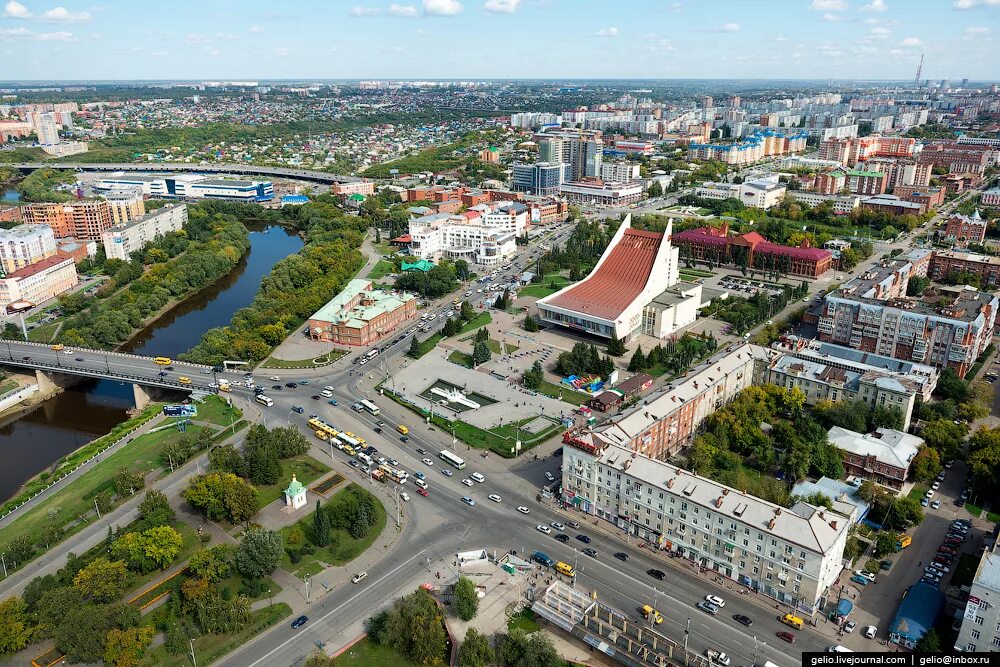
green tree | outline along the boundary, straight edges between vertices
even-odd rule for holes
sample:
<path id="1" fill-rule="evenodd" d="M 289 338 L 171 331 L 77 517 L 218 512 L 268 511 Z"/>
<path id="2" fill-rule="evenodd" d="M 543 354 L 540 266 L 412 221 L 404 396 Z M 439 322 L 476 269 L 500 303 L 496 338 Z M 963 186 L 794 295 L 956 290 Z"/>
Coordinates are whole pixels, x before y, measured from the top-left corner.
<path id="1" fill-rule="evenodd" d="M 137 532 L 129 532 L 121 536 L 112 544 L 111 553 L 114 558 L 124 560 L 130 568 L 141 573 L 146 573 L 157 567 L 163 569 L 170 565 L 179 553 L 183 544 L 183 540 L 179 532 L 170 526 L 156 526 L 141 533 Z"/>
<path id="2" fill-rule="evenodd" d="M 257 497 L 255 488 L 242 479 L 230 473 L 213 473 L 195 478 L 182 495 L 191 506 L 200 511 L 210 520 L 228 520 L 234 523 L 248 522 L 257 512 Z"/>
<path id="3" fill-rule="evenodd" d="M 18 535 L 6 544 L 3 550 L 6 555 L 7 563 L 8 567 L 13 568 L 25 563 L 33 557 L 35 552 L 35 545 L 32 539 L 27 535 Z"/>
<path id="4" fill-rule="evenodd" d="M 914 457 L 911 463 L 910 472 L 912 479 L 919 482 L 927 482 L 935 478 L 942 468 L 938 451 L 932 448 L 924 446 L 920 449 Z"/>
<path id="5" fill-rule="evenodd" d="M 320 501 L 317 499 L 313 520 L 313 542 L 320 547 L 325 547 L 329 545 L 331 541 L 331 528 L 329 516 L 326 511 L 321 508 Z"/>
<path id="6" fill-rule="evenodd" d="M 390 609 L 368 620 L 369 635 L 378 643 L 390 646 L 414 663 L 425 665 L 438 665 L 444 660 L 447 643 L 443 625 L 444 620 L 440 610 L 428 592 L 420 589 L 396 601 Z"/>
<path id="7" fill-rule="evenodd" d="M 40 627 L 40 633 L 44 636 L 51 636 L 64 622 L 66 616 L 72 611 L 84 605 L 83 597 L 77 588 L 66 586 L 49 590 L 42 594 L 35 606 L 34 612 Z"/>
<path id="8" fill-rule="evenodd" d="M 100 557 L 92 561 L 77 573 L 73 580 L 73 585 L 84 597 L 96 602 L 108 602 L 120 598 L 126 591 L 131 579 L 128 573 L 125 562 L 120 560 L 110 561 L 106 558 Z"/>
<path id="9" fill-rule="evenodd" d="M 414 334 L 411 338 L 411 340 L 407 354 L 410 358 L 416 359 L 420 357 L 420 342 L 417 336 Z"/>
<path id="10" fill-rule="evenodd" d="M 35 629 L 27 612 L 27 606 L 21 598 L 16 596 L 11 596 L 0 601 L 0 654 L 9 654 L 17 652 L 23 649 L 31 642 Z"/>
<path id="11" fill-rule="evenodd" d="M 259 579 L 273 572 L 277 567 L 278 563 L 284 552 L 281 537 L 274 531 L 262 529 L 251 529 L 246 531 L 240 543 L 236 556 L 236 568 L 243 575 L 252 578 Z"/>
<path id="12" fill-rule="evenodd" d="M 122 630 L 115 628 L 111 629 L 107 635 L 104 652 L 104 664 L 113 667 L 134 667 L 138 665 L 155 633 L 154 629 L 150 625 Z"/>
<path id="13" fill-rule="evenodd" d="M 966 427 L 945 419 L 936 419 L 925 424 L 921 434 L 927 445 L 937 450 L 942 458 L 948 459 L 956 457 L 967 431 Z"/>
<path id="14" fill-rule="evenodd" d="M 475 310 L 472 306 L 468 300 L 462 300 L 460 308 L 460 318 L 464 321 L 469 321 L 475 318 L 476 314 Z"/>
<path id="15" fill-rule="evenodd" d="M 216 447 L 209 452 L 208 457 L 210 470 L 224 473 L 229 473 L 242 476 L 243 468 L 243 461 L 241 453 L 232 445 L 228 444 Z"/>
<path id="16" fill-rule="evenodd" d="M 871 412 L 871 417 L 869 421 L 870 429 L 885 428 L 897 430 L 902 430 L 904 422 L 904 416 L 901 409 L 896 406 L 887 406 L 877 405 Z"/>
<path id="17" fill-rule="evenodd" d="M 168 626 L 165 633 L 165 646 L 168 652 L 172 655 L 178 655 L 186 653 L 188 650 L 190 636 L 186 630 L 186 626 L 183 623 L 171 622 Z"/>
<path id="18" fill-rule="evenodd" d="M 501 633 L 496 636 L 495 659 L 497 663 L 506 667 L 562 667 L 566 664 L 559 656 L 551 642 L 543 633 L 533 633 L 529 635 L 522 628 L 515 628 L 507 634 Z"/>
<path id="19" fill-rule="evenodd" d="M 177 518 L 166 497 L 160 490 L 150 489 L 139 506 L 139 513 L 140 521 L 135 528 L 140 531 L 157 526 L 164 526 L 173 523 Z"/>
<path id="20" fill-rule="evenodd" d="M 470 621 L 477 613 L 479 604 L 478 593 L 472 580 L 466 577 L 460 577 L 453 589 L 453 606 L 460 619 L 464 621 Z"/>
<path id="21" fill-rule="evenodd" d="M 127 468 L 121 468 L 115 474 L 113 480 L 113 484 L 115 491 L 120 498 L 127 497 L 140 490 L 144 487 L 144 475 L 140 472 L 131 470 Z"/>
<path id="22" fill-rule="evenodd" d="M 526 315 L 523 323 L 523 327 L 525 331 L 532 332 L 538 332 L 540 328 L 538 323 L 534 317 L 530 315 Z"/>
<path id="23" fill-rule="evenodd" d="M 616 357 L 622 356 L 626 352 L 626 348 L 623 342 L 613 333 L 611 338 L 608 343 L 607 348 L 607 354 Z"/>
<path id="24" fill-rule="evenodd" d="M 632 356 L 629 363 L 628 370 L 632 372 L 639 372 L 644 371 L 647 367 L 647 361 L 640 345 L 638 346 Z"/>
<path id="25" fill-rule="evenodd" d="M 659 181 L 654 181 L 647 190 L 647 197 L 651 198 L 658 197 L 662 196 L 663 192 L 663 188 Z"/>
<path id="26" fill-rule="evenodd" d="M 533 363 L 530 369 L 523 374 L 523 383 L 525 387 L 536 391 L 540 389 L 543 381 L 544 381 L 544 373 L 540 361 L 536 360 Z"/>
<path id="27" fill-rule="evenodd" d="M 942 651 L 941 640 L 935 628 L 930 628 L 922 638 L 917 641 L 914 650 L 921 653 L 939 653 Z"/>
<path id="28" fill-rule="evenodd" d="M 235 558 L 235 547 L 228 544 L 221 544 L 208 549 L 201 549 L 193 553 L 188 563 L 188 570 L 195 576 L 210 582 L 216 582 L 228 577 L 231 572 Z"/>
<path id="29" fill-rule="evenodd" d="M 489 361 L 491 357 L 491 352 L 488 346 L 485 342 L 480 341 L 475 343 L 473 350 L 472 359 L 474 365 L 477 366 Z"/>
<path id="30" fill-rule="evenodd" d="M 457 660 L 459 667 L 487 667 L 494 662 L 494 654 L 488 638 L 480 634 L 476 628 L 470 626 L 458 651 Z"/>

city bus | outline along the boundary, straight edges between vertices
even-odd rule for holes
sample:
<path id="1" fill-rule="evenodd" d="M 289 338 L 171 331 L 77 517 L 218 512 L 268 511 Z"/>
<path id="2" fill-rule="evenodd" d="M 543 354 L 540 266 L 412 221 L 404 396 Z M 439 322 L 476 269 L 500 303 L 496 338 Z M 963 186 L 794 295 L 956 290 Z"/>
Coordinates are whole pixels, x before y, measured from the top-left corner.
<path id="1" fill-rule="evenodd" d="M 359 402 L 362 408 L 374 416 L 378 416 L 380 413 L 380 409 L 372 402 L 366 399 Z"/>
<path id="2" fill-rule="evenodd" d="M 557 572 L 563 575 L 571 578 L 575 577 L 575 571 L 572 565 L 562 562 L 556 562 L 555 567 Z"/>
<path id="3" fill-rule="evenodd" d="M 355 449 L 360 448 L 361 442 L 347 433 L 342 432 L 336 436 L 339 441 L 346 446 L 350 446 Z"/>
<path id="4" fill-rule="evenodd" d="M 321 419 L 315 417 L 308 420 L 308 425 L 316 431 L 322 431 L 330 438 L 337 437 L 339 433 L 335 428 Z"/>
<path id="5" fill-rule="evenodd" d="M 464 460 L 447 450 L 442 450 L 439 454 L 439 458 L 455 468 L 460 470 L 464 468 L 466 464 L 465 464 Z"/>
<path id="6" fill-rule="evenodd" d="M 154 363 L 160 365 L 164 365 L 164 366 L 172 364 L 172 359 L 167 357 L 157 357 L 154 359 Z"/>
<path id="7" fill-rule="evenodd" d="M 262 394 L 256 397 L 256 401 L 261 404 L 267 407 L 273 406 L 273 399 Z"/>
<path id="8" fill-rule="evenodd" d="M 385 474 L 387 478 L 399 484 L 404 484 L 408 478 L 408 473 L 401 469 L 394 468 L 387 464 L 381 464 L 379 467 Z"/>

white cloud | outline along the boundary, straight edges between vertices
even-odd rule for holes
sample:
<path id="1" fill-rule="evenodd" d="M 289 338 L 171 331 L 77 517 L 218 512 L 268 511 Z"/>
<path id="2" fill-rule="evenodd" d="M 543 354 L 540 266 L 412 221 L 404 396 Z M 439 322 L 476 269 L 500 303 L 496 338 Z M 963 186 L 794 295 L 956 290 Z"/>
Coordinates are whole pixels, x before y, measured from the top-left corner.
<path id="1" fill-rule="evenodd" d="M 862 6 L 861 9 L 862 12 L 870 11 L 875 12 L 883 12 L 887 10 L 887 7 L 884 0 L 871 0 L 870 4 Z"/>
<path id="2" fill-rule="evenodd" d="M 48 41 L 71 42 L 76 41 L 76 39 L 72 33 L 67 31 L 57 31 L 59 32 L 42 33 L 36 34 L 36 39 L 40 41 Z"/>
<path id="3" fill-rule="evenodd" d="M 66 31 L 43 33 L 38 33 L 23 27 L 9 29 L 0 29 L 0 38 L 7 39 L 32 39 L 38 41 L 46 41 L 73 42 L 77 40 L 73 33 Z"/>
<path id="4" fill-rule="evenodd" d="M 775 43 L 776 42 L 784 42 L 788 41 L 788 38 L 782 35 L 780 35 L 774 38 Z"/>
<path id="5" fill-rule="evenodd" d="M 836 22 L 840 21 L 840 17 L 834 14 L 830 13 L 825 13 L 820 19 L 827 22 Z"/>
<path id="6" fill-rule="evenodd" d="M 20 28 L 6 29 L 0 29 L 0 37 L 11 38 L 26 38 L 34 36 L 33 32 L 27 28 L 19 27 Z"/>
<path id="7" fill-rule="evenodd" d="M 207 48 L 206 51 L 209 56 L 215 57 L 220 56 L 222 52 L 218 49 L 212 48 Z"/>
<path id="8" fill-rule="evenodd" d="M 150 54 L 152 57 L 157 58 L 165 58 L 169 56 L 169 53 L 165 51 L 156 51 Z"/>
<path id="9" fill-rule="evenodd" d="M 890 35 L 892 33 L 888 28 L 877 27 L 870 30 L 869 36 L 873 38 L 882 39 Z"/>
<path id="10" fill-rule="evenodd" d="M 724 24 L 719 28 L 723 32 L 739 32 L 741 28 L 740 23 L 731 22 Z"/>
<path id="11" fill-rule="evenodd" d="M 275 47 L 273 51 L 274 55 L 278 57 L 285 57 L 291 54 L 291 50 L 287 47 Z"/>
<path id="12" fill-rule="evenodd" d="M 375 16 L 380 14 L 382 12 L 378 8 L 370 7 L 354 6 L 349 10 L 349 15 L 355 17 Z"/>
<path id="13" fill-rule="evenodd" d="M 264 28 L 260 26 L 256 25 L 254 25 L 249 28 L 248 29 L 249 32 L 255 34 L 260 34 L 264 32 Z"/>
<path id="14" fill-rule="evenodd" d="M 964 30 L 964 34 L 968 37 L 972 38 L 977 37 L 981 37 L 990 34 L 992 28 L 986 27 L 971 27 Z"/>
<path id="15" fill-rule="evenodd" d="M 669 52 L 677 51 L 677 47 L 672 44 L 669 40 L 665 39 L 658 39 L 650 49 L 654 51 Z"/>
<path id="16" fill-rule="evenodd" d="M 230 41 L 238 39 L 237 35 L 230 33 L 217 33 L 215 36 L 216 38 L 221 40 Z"/>
<path id="17" fill-rule="evenodd" d="M 522 0 L 488 0 L 484 3 L 483 7 L 486 11 L 496 13 L 514 13 L 519 7 Z"/>
<path id="18" fill-rule="evenodd" d="M 609 27 L 599 30 L 595 35 L 601 37 L 617 37 L 619 34 L 619 29 L 616 27 Z"/>
<path id="19" fill-rule="evenodd" d="M 845 0 L 811 0 L 810 9 L 814 11 L 845 11 L 847 7 Z"/>
<path id="20" fill-rule="evenodd" d="M 669 9 L 674 12 L 681 12 L 683 8 L 683 4 L 680 2 L 675 2 L 670 5 L 669 4 L 668 10 Z"/>
<path id="21" fill-rule="evenodd" d="M 913 37 L 909 37 L 900 41 L 898 45 L 905 47 L 918 47 L 923 46 L 923 42 L 917 38 Z"/>
<path id="22" fill-rule="evenodd" d="M 11 0 L 5 5 L 3 17 L 11 18 L 26 19 L 31 17 L 32 13 L 22 4 L 15 0 Z"/>
<path id="23" fill-rule="evenodd" d="M 988 6 L 1000 6 L 1000 0 L 954 0 L 953 8 L 959 10 L 964 10 Z"/>
<path id="24" fill-rule="evenodd" d="M 414 18 L 418 16 L 418 11 L 416 7 L 412 5 L 401 5 L 393 3 L 389 7 L 387 13 L 391 16 L 405 18 Z"/>
<path id="25" fill-rule="evenodd" d="M 66 9 L 65 7 L 59 6 L 44 12 L 41 17 L 44 21 L 65 22 L 85 21 L 90 20 L 91 16 L 89 12 L 85 11 L 74 12 Z"/>
<path id="26" fill-rule="evenodd" d="M 423 0 L 423 7 L 425 12 L 430 15 L 447 16 L 452 16 L 461 13 L 463 9 L 462 3 L 457 0 Z"/>
<path id="27" fill-rule="evenodd" d="M 209 41 L 208 37 L 202 34 L 198 33 L 189 33 L 186 38 L 186 42 L 189 44 L 205 44 Z"/>

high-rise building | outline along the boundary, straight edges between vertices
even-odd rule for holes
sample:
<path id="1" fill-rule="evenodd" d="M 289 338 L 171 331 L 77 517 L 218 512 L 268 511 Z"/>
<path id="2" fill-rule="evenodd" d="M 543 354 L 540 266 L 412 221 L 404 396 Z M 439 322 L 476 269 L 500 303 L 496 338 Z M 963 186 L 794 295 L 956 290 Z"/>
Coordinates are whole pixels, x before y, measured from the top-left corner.
<path id="1" fill-rule="evenodd" d="M 57 250 L 55 239 L 52 229 L 46 225 L 21 225 L 8 230 L 0 230 L 0 266 L 4 275 L 6 275 L 56 254 Z"/>
<path id="2" fill-rule="evenodd" d="M 36 115 L 36 131 L 38 138 L 38 143 L 42 145 L 53 145 L 59 143 L 58 127 L 53 113 L 42 113 Z"/>
<path id="3" fill-rule="evenodd" d="M 714 107 L 714 99 L 710 96 L 703 96 L 701 101 L 702 109 L 705 110 L 710 109 Z"/>
<path id="4" fill-rule="evenodd" d="M 107 201 L 79 201 L 66 203 L 30 204 L 22 207 L 22 213 L 25 224 L 32 225 L 44 224 L 50 226 L 56 238 L 74 237 L 78 239 L 100 240 L 103 232 L 112 226 L 110 208 Z"/>
<path id="5" fill-rule="evenodd" d="M 534 164 L 516 164 L 512 165 L 513 174 L 512 189 L 517 192 L 526 192 L 534 195 L 557 196 L 564 180 L 564 173 L 566 165 L 554 163 L 539 162 Z"/>
<path id="6" fill-rule="evenodd" d="M 130 221 L 126 224 L 103 231 L 102 240 L 106 257 L 129 261 L 133 252 L 140 250 L 148 243 L 169 232 L 180 230 L 188 220 L 187 206 L 183 204 L 169 204 Z"/>
<path id="7" fill-rule="evenodd" d="M 112 221 L 115 226 L 121 226 L 145 214 L 144 200 L 141 189 L 127 189 L 113 190 L 106 193 L 103 198 L 108 202 L 110 210 Z"/>
<path id="8" fill-rule="evenodd" d="M 738 109 L 741 103 L 741 99 L 739 95 L 734 95 L 730 97 L 730 107 L 733 109 Z"/>
<path id="9" fill-rule="evenodd" d="M 551 132 L 536 134 L 539 145 L 539 161 L 554 164 L 564 163 L 569 166 L 569 173 L 564 175 L 565 180 L 577 180 L 587 177 L 600 178 L 604 144 L 601 132 L 592 130 L 556 130 Z"/>

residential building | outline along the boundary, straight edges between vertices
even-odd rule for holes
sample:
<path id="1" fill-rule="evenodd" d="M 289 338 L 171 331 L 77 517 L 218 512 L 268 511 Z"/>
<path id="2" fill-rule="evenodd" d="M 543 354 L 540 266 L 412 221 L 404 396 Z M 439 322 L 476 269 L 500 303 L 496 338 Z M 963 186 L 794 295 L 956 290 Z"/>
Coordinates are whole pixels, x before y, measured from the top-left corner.
<path id="1" fill-rule="evenodd" d="M 942 178 L 942 182 L 945 189 L 949 194 L 957 194 L 976 187 L 982 182 L 983 178 L 981 174 L 973 172 L 966 172 L 962 173 L 949 173 Z"/>
<path id="2" fill-rule="evenodd" d="M 927 278 L 933 253 L 932 249 L 926 248 L 912 248 L 898 256 L 897 259 L 907 261 L 911 264 L 910 277 L 918 276 Z"/>
<path id="3" fill-rule="evenodd" d="M 862 208 L 885 212 L 900 215 L 904 215 L 908 214 L 917 216 L 921 215 L 927 211 L 926 205 L 922 203 L 903 199 L 895 195 L 889 194 L 883 194 L 876 196 L 862 199 L 861 204 Z"/>
<path id="4" fill-rule="evenodd" d="M 610 522 L 613 526 L 647 542 L 651 548 L 666 551 L 788 606 L 799 615 L 812 615 L 836 596 L 850 521 L 823 508 L 800 503 L 790 510 L 619 445 L 609 444 L 591 448 L 570 441 L 562 450 L 562 502 L 586 514 Z"/>
<path id="5" fill-rule="evenodd" d="M 845 195 L 821 194 L 814 192 L 799 190 L 791 190 L 786 193 L 786 196 L 807 206 L 814 207 L 828 202 L 832 204 L 832 210 L 834 214 L 841 215 L 849 214 L 858 208 L 862 198 L 856 195 Z"/>
<path id="6" fill-rule="evenodd" d="M 338 295 L 310 317 L 308 323 L 310 337 L 314 340 L 352 346 L 367 346 L 390 334 L 401 324 L 416 314 L 416 298 L 409 293 L 394 294 L 373 288 L 372 281 L 365 279 L 352 279 Z"/>
<path id="7" fill-rule="evenodd" d="M 636 164 L 624 162 L 603 162 L 600 176 L 601 180 L 620 183 L 626 183 L 640 179 L 640 166 Z"/>
<path id="8" fill-rule="evenodd" d="M 58 125 L 52 112 L 46 113 L 35 114 L 35 127 L 39 144 L 45 146 L 58 144 L 60 140 L 58 132 Z"/>
<path id="9" fill-rule="evenodd" d="M 56 254 L 57 250 L 55 238 L 51 227 L 44 225 L 21 225 L 8 230 L 0 230 L 0 268 L 3 274 L 7 275 L 27 266 L 48 258 Z"/>
<path id="10" fill-rule="evenodd" d="M 0 205 L 0 223 L 7 222 L 21 222 L 22 220 L 21 211 L 19 206 L 4 206 Z"/>
<path id="11" fill-rule="evenodd" d="M 985 289 L 995 290 L 1000 288 L 1000 257 L 950 250 L 952 251 L 935 251 L 930 262 L 930 269 L 928 275 L 932 280 L 943 281 L 951 274 L 968 273 L 977 275 L 980 279 L 980 286 Z"/>
<path id="12" fill-rule="evenodd" d="M 40 146 L 41 150 L 47 154 L 56 157 L 65 157 L 88 152 L 89 148 L 88 143 L 83 141 L 62 141 L 56 144 L 44 145 Z"/>
<path id="13" fill-rule="evenodd" d="M 601 206 L 621 206 L 638 202 L 643 196 L 643 186 L 641 182 L 625 183 L 612 183 L 593 179 L 594 180 L 565 182 L 560 188 L 560 193 L 568 202 Z"/>
<path id="14" fill-rule="evenodd" d="M 995 187 L 982 192 L 980 203 L 984 206 L 1000 206 L 1000 187 Z"/>
<path id="15" fill-rule="evenodd" d="M 693 143 L 688 146 L 688 157 L 694 159 L 715 160 L 734 165 L 752 164 L 772 156 L 794 154 L 806 150 L 807 134 L 803 133 L 783 135 L 770 130 L 765 130 L 750 135 L 735 143 L 722 144 L 702 143 Z"/>
<path id="16" fill-rule="evenodd" d="M 734 236 L 728 236 L 728 223 L 724 223 L 721 228 L 706 227 L 688 230 L 674 234 L 671 240 L 693 259 L 704 259 L 709 256 L 715 261 L 726 263 L 733 262 L 760 269 L 777 268 L 790 275 L 809 277 L 818 277 L 833 267 L 833 257 L 829 250 L 808 247 L 808 242 L 802 247 L 793 247 L 770 243 L 756 231 Z"/>
<path id="17" fill-rule="evenodd" d="M 482 203 L 472 206 L 463 216 L 472 221 L 479 219 L 484 226 L 506 232 L 513 233 L 518 236 L 523 236 L 528 225 L 528 207 L 520 202 L 506 201 Z"/>
<path id="18" fill-rule="evenodd" d="M 926 212 L 937 208 L 944 203 L 946 192 L 945 188 L 941 187 L 920 187 L 913 185 L 898 185 L 893 189 L 893 194 L 905 200 L 916 203 L 921 204 Z"/>
<path id="19" fill-rule="evenodd" d="M 348 197 L 352 195 L 359 194 L 366 197 L 374 195 L 375 191 L 375 187 L 374 181 L 362 180 L 343 183 L 337 183 L 331 186 L 331 193 L 337 195 L 344 197 Z"/>
<path id="20" fill-rule="evenodd" d="M 701 284 L 679 284 L 678 250 L 671 245 L 672 220 L 668 225 L 665 234 L 631 229 L 630 214 L 621 224 L 598 263 L 585 279 L 537 301 L 538 314 L 543 321 L 605 338 L 616 337 L 627 341 L 639 333 L 662 338 L 695 321 L 698 308 L 702 306 Z"/>
<path id="21" fill-rule="evenodd" d="M 906 297 L 909 278 L 913 275 L 911 263 L 902 259 L 893 260 L 883 260 L 840 286 L 839 293 L 848 296 L 871 299 L 888 300 Z"/>
<path id="22" fill-rule="evenodd" d="M 525 192 L 533 195 L 546 196 L 558 196 L 563 182 L 565 165 L 545 162 L 539 162 L 532 164 L 512 164 L 512 189 L 517 192 Z"/>
<path id="23" fill-rule="evenodd" d="M 837 195 L 847 188 L 847 172 L 839 168 L 817 174 L 814 183 L 814 191 L 823 195 Z"/>
<path id="24" fill-rule="evenodd" d="M 963 173 L 970 172 L 981 174 L 989 167 L 995 165 L 1000 157 L 1000 150 L 987 145 L 959 144 L 950 140 L 935 140 L 924 144 L 917 159 L 921 163 L 944 167 L 951 173 Z"/>
<path id="25" fill-rule="evenodd" d="M 142 249 L 150 242 L 166 233 L 181 230 L 188 220 L 187 204 L 169 204 L 136 218 L 125 224 L 106 230 L 102 235 L 102 243 L 107 257 L 127 261 L 131 260 L 131 254 Z"/>
<path id="26" fill-rule="evenodd" d="M 714 200 L 737 199 L 747 206 L 766 210 L 780 203 L 786 194 L 787 189 L 785 184 L 779 182 L 777 174 L 762 178 L 750 179 L 738 184 L 721 182 L 706 182 L 695 189 L 695 196 Z"/>
<path id="27" fill-rule="evenodd" d="M 992 545 L 983 551 L 971 583 L 971 589 L 966 600 L 960 628 L 954 647 L 957 651 L 968 652 L 1000 652 L 1000 541 L 994 540 Z"/>
<path id="28" fill-rule="evenodd" d="M 896 158 L 873 157 L 857 165 L 867 172 L 878 172 L 886 174 L 886 189 L 894 189 L 900 186 L 915 186 L 925 188 L 929 186 L 932 173 L 932 165 L 924 163 L 919 163 L 914 160 L 907 160 Z"/>
<path id="29" fill-rule="evenodd" d="M 568 173 L 564 176 L 565 180 L 574 181 L 586 178 L 600 178 L 604 144 L 601 130 L 578 130 L 553 128 L 552 130 L 536 134 L 534 138 L 539 143 L 539 160 L 553 164 L 564 164 L 569 165 Z"/>
<path id="30" fill-rule="evenodd" d="M 964 247 L 970 244 L 980 244 L 984 242 L 987 225 L 987 220 L 983 219 L 977 208 L 971 216 L 955 213 L 947 220 L 943 237 L 945 241 L 951 242 L 958 246 Z"/>
<path id="31" fill-rule="evenodd" d="M 993 335 L 997 310 L 1000 303 L 995 295 L 974 290 L 954 290 L 947 304 L 940 306 L 941 293 L 930 303 L 900 298 L 884 300 L 853 295 L 838 289 L 826 295 L 818 321 L 819 339 L 825 342 L 831 342 L 859 350 L 927 364 L 939 368 L 950 368 L 963 377 L 990 343 Z"/>
<path id="32" fill-rule="evenodd" d="M 898 492 L 907 481 L 910 464 L 924 443 L 923 439 L 900 431 L 884 428 L 877 428 L 873 433 L 863 434 L 834 425 L 828 432 L 828 441 L 840 450 L 846 475 L 865 479 Z"/>
<path id="33" fill-rule="evenodd" d="M 78 279 L 73 258 L 57 254 L 11 272 L 0 280 L 0 307 L 5 309 L 13 302 L 24 301 L 37 305 L 62 293 L 78 284 Z"/>
<path id="34" fill-rule="evenodd" d="M 874 172 L 855 170 L 847 171 L 846 187 L 852 194 L 867 195 L 880 195 L 884 193 L 886 189 L 886 174 L 879 172 Z"/>
<path id="35" fill-rule="evenodd" d="M 100 240 L 102 233 L 113 225 L 109 204 L 105 201 L 74 201 L 76 202 L 29 204 L 22 207 L 22 215 L 26 225 L 49 225 L 56 238 L 72 237 L 80 239 Z"/>
<path id="36" fill-rule="evenodd" d="M 115 190 L 106 192 L 102 197 L 108 202 L 113 226 L 120 226 L 145 214 L 144 199 L 140 188 Z"/>

